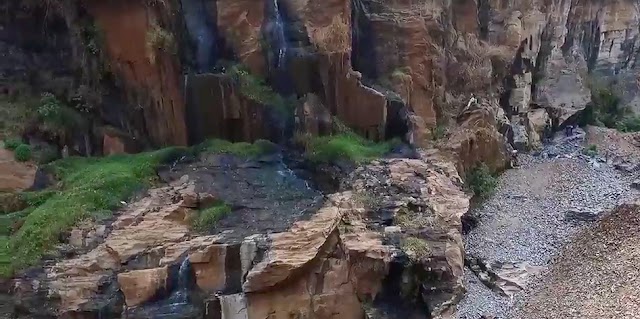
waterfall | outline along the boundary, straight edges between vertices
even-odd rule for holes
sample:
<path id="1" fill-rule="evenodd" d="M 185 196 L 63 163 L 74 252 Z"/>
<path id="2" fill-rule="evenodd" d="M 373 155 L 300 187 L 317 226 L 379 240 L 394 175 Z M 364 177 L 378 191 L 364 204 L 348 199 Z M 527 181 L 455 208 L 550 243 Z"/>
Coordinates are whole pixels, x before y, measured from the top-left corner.
<path id="1" fill-rule="evenodd" d="M 275 67 L 278 69 L 283 68 L 286 62 L 287 52 L 287 43 L 285 35 L 285 28 L 283 16 L 279 6 L 278 0 L 267 0 L 268 23 L 267 26 L 267 41 L 269 41 L 269 45 L 275 58 Z"/>
<path id="2" fill-rule="evenodd" d="M 189 285 L 191 274 L 191 265 L 189 259 L 185 258 L 181 264 L 178 273 L 178 283 L 176 289 L 169 298 L 169 303 L 173 305 L 181 305 L 185 304 L 189 302 Z"/>
<path id="3" fill-rule="evenodd" d="M 210 11 L 207 7 L 204 0 L 181 0 L 182 7 L 188 33 L 195 50 L 195 55 L 198 72 L 203 73 L 211 71 L 215 65 L 218 55 L 218 49 L 216 44 L 217 34 L 215 21 L 211 21 Z"/>

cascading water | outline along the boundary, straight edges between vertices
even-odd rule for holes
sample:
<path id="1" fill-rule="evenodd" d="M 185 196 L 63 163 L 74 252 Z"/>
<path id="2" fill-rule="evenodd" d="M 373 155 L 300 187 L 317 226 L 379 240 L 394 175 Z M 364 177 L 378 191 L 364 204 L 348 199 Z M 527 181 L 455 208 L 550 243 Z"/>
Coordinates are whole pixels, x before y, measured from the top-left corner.
<path id="1" fill-rule="evenodd" d="M 169 303 L 173 306 L 178 306 L 183 305 L 189 302 L 189 282 L 191 274 L 191 265 L 189 259 L 185 258 L 181 264 L 178 273 L 178 281 L 176 289 L 169 298 Z"/>
<path id="2" fill-rule="evenodd" d="M 207 7 L 204 0 L 181 0 L 182 8 L 188 33 L 196 52 L 195 56 L 198 70 L 200 73 L 209 72 L 213 69 L 218 58 L 218 49 L 216 44 L 217 34 L 216 24 L 211 22 L 210 12 L 216 12 Z"/>
<path id="3" fill-rule="evenodd" d="M 285 25 L 282 12 L 281 12 L 278 0 L 267 0 L 267 17 L 268 21 L 266 27 L 267 40 L 273 56 L 276 69 L 284 68 L 286 63 L 287 55 L 287 43 L 285 33 Z"/>
<path id="4" fill-rule="evenodd" d="M 191 297 L 192 271 L 191 265 L 189 259 L 185 258 L 182 262 L 177 273 L 176 277 L 172 277 L 177 279 L 171 293 L 168 298 L 162 300 L 142 307 L 130 309 L 127 313 L 127 318 L 134 319 L 152 318 L 157 319 L 182 319 L 202 317 L 202 310 L 193 301 Z"/>

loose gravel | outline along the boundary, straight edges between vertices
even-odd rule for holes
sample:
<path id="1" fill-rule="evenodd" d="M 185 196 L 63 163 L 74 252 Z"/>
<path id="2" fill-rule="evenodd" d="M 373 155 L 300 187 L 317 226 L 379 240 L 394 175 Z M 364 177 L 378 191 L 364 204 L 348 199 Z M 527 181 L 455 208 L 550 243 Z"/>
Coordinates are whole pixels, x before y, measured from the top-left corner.
<path id="1" fill-rule="evenodd" d="M 594 227 L 586 229 L 578 234 L 570 245 L 565 247 L 539 285 L 522 304 L 520 308 L 508 315 L 509 319 L 600 319 L 605 318 L 636 319 L 640 317 L 640 204 L 620 206 L 613 212 L 605 217 Z"/>
<path id="2" fill-rule="evenodd" d="M 520 167 L 501 174 L 496 194 L 471 212 L 478 220 L 478 225 L 465 236 L 465 250 L 469 254 L 489 262 L 526 262 L 534 266 L 547 267 L 550 260 L 577 232 L 594 223 L 573 218 L 577 212 L 596 213 L 611 209 L 621 203 L 630 201 L 636 192 L 631 190 L 629 177 L 622 174 L 613 167 L 582 154 L 583 134 L 570 138 L 558 137 L 555 142 L 536 155 L 520 155 Z M 506 315 L 515 302 L 481 285 L 470 270 L 466 269 L 465 282 L 468 292 L 458 306 L 457 314 L 459 319 L 498 318 L 511 318 Z M 518 294 L 516 300 L 526 298 L 526 291 Z"/>

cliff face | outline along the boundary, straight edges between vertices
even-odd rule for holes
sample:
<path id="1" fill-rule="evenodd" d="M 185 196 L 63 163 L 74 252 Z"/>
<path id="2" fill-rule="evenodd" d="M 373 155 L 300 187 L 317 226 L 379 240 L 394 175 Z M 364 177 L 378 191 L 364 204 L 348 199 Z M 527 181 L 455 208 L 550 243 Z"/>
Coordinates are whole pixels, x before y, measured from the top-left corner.
<path id="1" fill-rule="evenodd" d="M 504 132 L 514 144 L 535 144 L 538 139 L 528 114 L 531 106 L 547 109 L 556 123 L 564 121 L 591 99 L 587 84 L 594 81 L 618 81 L 624 90 L 624 102 L 637 108 L 640 100 L 637 96 L 638 4 L 631 0 L 584 1 L 554 0 L 501 1 L 495 0 L 451 1 L 420 1 L 334 0 L 327 2 L 289 0 L 275 1 L 214 1 L 200 0 L 168 1 L 76 1 L 65 0 L 46 11 L 53 39 L 66 44 L 54 46 L 53 54 L 70 56 L 67 70 L 82 69 L 83 77 L 97 92 L 97 112 L 103 123 L 122 129 L 138 139 L 148 138 L 155 145 L 191 143 L 211 136 L 248 140 L 285 134 L 292 121 L 267 114 L 259 114 L 266 126 L 253 123 L 258 111 L 246 105 L 263 105 L 268 110 L 270 102 L 237 89 L 197 102 L 187 77 L 197 74 L 225 72 L 218 62 L 234 59 L 255 76 L 260 77 L 279 95 L 296 99 L 312 93 L 319 97 L 325 108 L 361 134 L 376 139 L 398 134 L 422 146 L 434 128 L 459 112 L 472 94 L 504 108 L 511 128 Z M 24 56 L 32 56 L 49 63 L 55 58 L 21 43 L 19 52 L 11 51 L 18 64 L 4 66 L 5 75 L 22 68 L 35 69 Z M 221 130 L 203 131 L 195 118 L 204 114 L 214 114 L 223 126 L 243 126 L 242 133 Z M 4 19 L 5 31 L 17 27 L 14 19 Z M 16 46 L 8 31 L 4 44 Z M 60 69 L 64 64 L 52 64 L 45 70 Z M 401 123 L 409 128 L 408 132 L 395 123 Z"/>
<path id="2" fill-rule="evenodd" d="M 202 195 L 180 183 L 153 192 L 139 204 L 123 211 L 111 228 L 75 229 L 76 244 L 87 251 L 42 270 L 41 278 L 20 277 L 12 288 L 18 298 L 17 312 L 29 313 L 46 298 L 50 302 L 43 313 L 90 318 L 106 315 L 144 318 L 172 311 L 186 284 L 179 281 L 184 271 L 206 298 L 181 301 L 184 317 L 229 318 L 360 318 L 435 317 L 448 314 L 464 291 L 461 278 L 464 259 L 460 218 L 469 207 L 469 196 L 462 191 L 461 177 L 482 161 L 494 172 L 506 168 L 510 145 L 524 149 L 538 146 L 545 132 L 566 122 L 589 101 L 593 80 L 617 82 L 624 92 L 623 101 L 640 111 L 638 92 L 640 7 L 632 0 L 155 0 L 58 0 L 24 8 L 19 1 L 9 1 L 2 19 L 0 47 L 9 59 L 0 61 L 1 90 L 12 94 L 24 83 L 35 92 L 49 91 L 66 100 L 78 96 L 89 107 L 95 129 L 80 133 L 98 147 L 98 151 L 84 145 L 84 153 L 115 153 L 133 150 L 133 144 L 172 145 L 194 144 L 212 136 L 246 142 L 264 138 L 283 142 L 295 133 L 326 134 L 340 121 L 374 141 L 398 136 L 415 145 L 438 147 L 418 154 L 419 159 L 384 159 L 350 174 L 346 188 L 381 198 L 380 209 L 368 211 L 353 192 L 336 193 L 310 218 L 275 231 L 265 229 L 231 240 L 216 236 L 191 235 L 183 223 L 198 205 L 188 202 Z M 385 313 L 385 301 L 395 306 L 409 300 L 406 312 Z M 450 126 L 448 139 L 434 142 L 432 136 L 442 126 Z M 395 248 L 410 244 L 403 256 Z"/>

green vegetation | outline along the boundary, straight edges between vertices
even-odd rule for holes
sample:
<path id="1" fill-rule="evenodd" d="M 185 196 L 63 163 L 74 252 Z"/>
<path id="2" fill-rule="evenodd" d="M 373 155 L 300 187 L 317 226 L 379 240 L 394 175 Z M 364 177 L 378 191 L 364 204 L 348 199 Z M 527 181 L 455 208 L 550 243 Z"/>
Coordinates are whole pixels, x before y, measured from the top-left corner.
<path id="1" fill-rule="evenodd" d="M 5 144 L 7 141 L 6 137 L 15 137 L 20 136 L 33 117 L 38 103 L 38 99 L 24 96 L 25 93 L 21 93 L 17 96 L 7 95 L 0 95 L 0 138 L 5 139 Z"/>
<path id="2" fill-rule="evenodd" d="M 245 67 L 235 64 L 237 65 L 231 65 L 226 68 L 226 73 L 230 75 L 235 82 L 239 84 L 242 95 L 251 100 L 261 104 L 274 107 L 278 110 L 287 114 L 291 113 L 293 108 L 291 99 L 286 99 L 274 91 L 270 86 L 266 84 L 265 80 L 257 76 L 252 74 Z"/>
<path id="3" fill-rule="evenodd" d="M 0 276 L 9 276 L 15 271 L 34 264 L 59 241 L 60 235 L 70 229 L 76 222 L 92 216 L 96 212 L 102 212 L 114 209 L 121 205 L 120 201 L 128 198 L 136 191 L 150 185 L 156 178 L 156 167 L 185 154 L 188 150 L 181 148 L 169 148 L 153 152 L 134 155 L 121 155 L 102 158 L 80 158 L 74 157 L 54 162 L 46 167 L 61 180 L 61 187 L 53 193 L 49 191 L 28 194 L 26 199 L 30 206 L 24 211 L 7 215 L 4 225 L 6 234 L 6 223 L 14 223 L 18 219 L 24 220 L 18 231 L 11 229 L 12 235 L 0 239 Z"/>
<path id="4" fill-rule="evenodd" d="M 15 149 L 14 154 L 16 160 L 20 162 L 25 162 L 31 160 L 32 152 L 31 153 L 31 148 L 29 145 L 25 144 L 21 144 Z"/>
<path id="5" fill-rule="evenodd" d="M 415 237 L 406 237 L 401 247 L 401 248 L 409 257 L 413 262 L 418 262 L 422 260 L 431 256 L 432 252 L 427 241 L 423 239 Z"/>
<path id="6" fill-rule="evenodd" d="M 447 127 L 444 125 L 438 125 L 432 130 L 432 134 L 433 140 L 437 140 L 441 139 L 446 136 L 447 131 Z"/>
<path id="7" fill-rule="evenodd" d="M 155 50 L 161 50 L 167 53 L 174 54 L 177 52 L 177 48 L 175 40 L 174 35 L 160 26 L 153 23 L 146 36 L 146 41 L 147 49 L 151 52 Z M 155 61 L 155 58 L 152 60 Z"/>
<path id="8" fill-rule="evenodd" d="M 255 157 L 275 151 L 277 146 L 269 141 L 263 140 L 256 140 L 253 144 L 244 142 L 233 143 L 225 140 L 213 139 L 204 142 L 194 147 L 195 151 L 198 153 L 205 152 L 203 153 L 226 154 L 235 155 L 241 157 Z"/>
<path id="9" fill-rule="evenodd" d="M 47 131 L 59 136 L 75 130 L 79 130 L 86 128 L 87 124 L 85 120 L 79 112 L 73 108 L 66 105 L 59 100 L 53 95 L 49 93 L 44 93 L 41 98 L 37 110 L 37 114 L 42 126 L 41 128 L 43 131 Z"/>
<path id="10" fill-rule="evenodd" d="M 18 138 L 10 138 L 4 140 L 4 147 L 9 150 L 15 150 L 18 146 L 22 145 L 22 140 Z"/>
<path id="11" fill-rule="evenodd" d="M 353 133 L 342 133 L 337 135 L 314 137 L 306 137 L 310 140 L 305 141 L 307 158 L 315 162 L 329 162 L 343 159 L 358 163 L 366 162 L 382 156 L 389 151 L 400 142 L 397 140 L 393 140 L 381 143 L 376 143 L 365 139 Z"/>
<path id="12" fill-rule="evenodd" d="M 593 144 L 591 146 L 590 144 L 587 148 L 583 149 L 583 154 L 588 155 L 586 156 L 594 157 L 598 155 L 597 146 Z"/>
<path id="13" fill-rule="evenodd" d="M 592 101 L 585 109 L 581 121 L 581 125 L 591 125 L 602 126 L 616 129 L 623 132 L 635 132 L 640 131 L 640 116 L 634 115 L 630 109 L 622 106 L 620 97 L 615 94 L 611 89 L 599 89 L 592 92 Z"/>
<path id="14" fill-rule="evenodd" d="M 110 217 L 112 210 L 117 208 L 134 193 L 151 185 L 157 180 L 156 170 L 160 165 L 172 162 L 186 155 L 196 155 L 201 153 L 230 154 L 242 157 L 253 157 L 273 151 L 276 146 L 268 141 L 259 140 L 252 144 L 246 143 L 233 143 L 221 140 L 211 140 L 191 148 L 168 148 L 156 151 L 131 155 L 117 155 L 100 158 L 89 158 L 73 157 L 56 161 L 43 167 L 60 181 L 55 189 L 36 192 L 27 192 L 7 195 L 6 207 L 0 215 L 0 277 L 10 276 L 16 271 L 35 264 L 58 243 L 62 234 L 70 230 L 77 222 L 88 218 L 98 220 Z M 200 213 L 194 224 L 195 229 L 207 229 L 231 209 L 221 203 Z"/>
<path id="15" fill-rule="evenodd" d="M 218 202 L 213 206 L 200 211 L 197 217 L 193 220 L 192 225 L 193 229 L 201 232 L 205 232 L 213 228 L 219 220 L 231 212 L 231 207 L 224 203 Z"/>
<path id="16" fill-rule="evenodd" d="M 481 199 L 484 199 L 493 194 L 497 185 L 497 178 L 491 174 L 491 172 L 485 163 L 481 163 L 481 164 L 472 169 L 468 174 L 466 180 L 467 186 L 474 194 L 476 196 Z"/>

